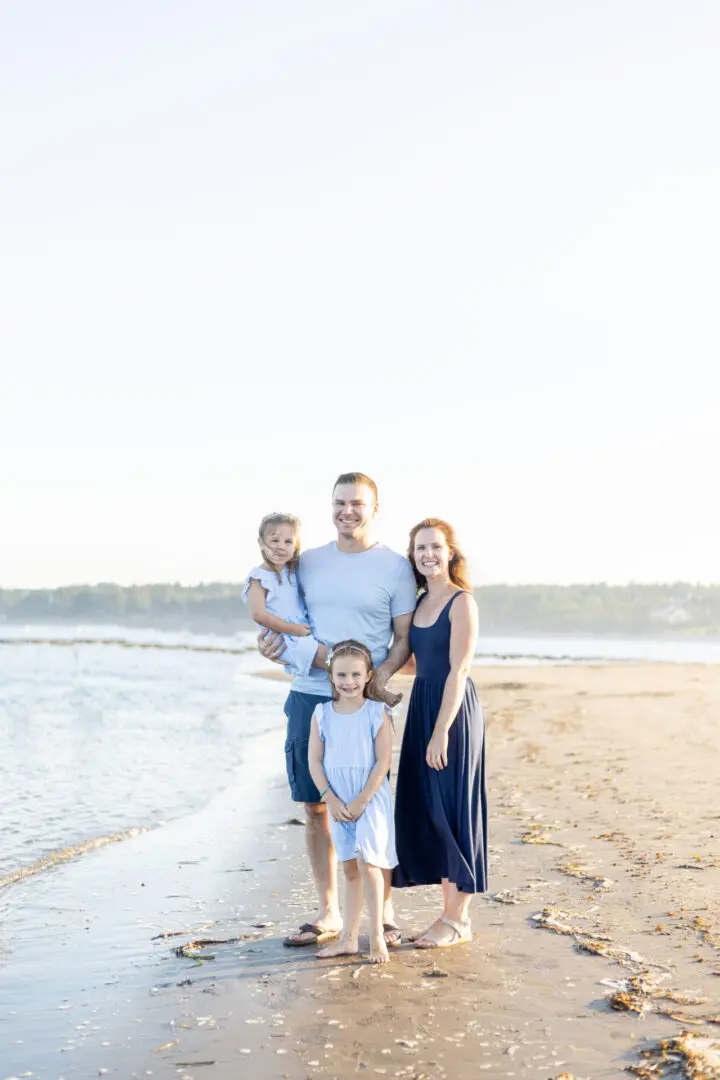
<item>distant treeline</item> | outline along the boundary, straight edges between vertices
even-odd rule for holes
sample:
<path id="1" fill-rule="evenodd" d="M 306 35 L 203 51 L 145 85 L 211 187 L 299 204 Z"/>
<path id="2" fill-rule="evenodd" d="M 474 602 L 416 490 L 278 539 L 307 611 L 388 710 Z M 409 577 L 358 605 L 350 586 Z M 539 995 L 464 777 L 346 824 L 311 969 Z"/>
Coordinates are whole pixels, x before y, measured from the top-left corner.
<path id="1" fill-rule="evenodd" d="M 668 584 L 613 586 L 602 584 L 561 586 L 553 585 L 492 585 L 476 589 L 482 633 L 508 634 L 569 633 L 670 636 L 720 636 L 720 585 L 706 586 L 678 583 Z M 172 629 L 233 631 L 252 627 L 238 584 L 216 583 L 187 587 L 175 583 L 124 587 L 112 584 L 67 587 L 47 590 L 0 590 L 0 622 L 46 623 L 55 621 L 93 623 L 114 623 Z"/>

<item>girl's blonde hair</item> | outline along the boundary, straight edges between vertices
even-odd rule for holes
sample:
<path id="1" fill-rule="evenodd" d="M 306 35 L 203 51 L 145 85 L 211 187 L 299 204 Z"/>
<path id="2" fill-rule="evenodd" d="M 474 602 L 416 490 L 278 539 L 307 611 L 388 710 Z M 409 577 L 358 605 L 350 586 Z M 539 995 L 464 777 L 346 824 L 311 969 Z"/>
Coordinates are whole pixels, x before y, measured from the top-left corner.
<path id="1" fill-rule="evenodd" d="M 275 512 L 264 516 L 260 524 L 258 532 L 258 538 L 261 545 L 261 549 L 263 564 L 266 568 L 276 573 L 279 581 L 282 574 L 267 559 L 263 547 L 267 533 L 271 528 L 281 525 L 287 525 L 293 528 L 295 535 L 295 546 L 293 555 L 286 565 L 288 573 L 296 572 L 298 566 L 300 549 L 300 534 L 301 522 L 296 516 Z"/>
<path id="2" fill-rule="evenodd" d="M 352 639 L 347 639 L 337 644 L 330 650 L 326 662 L 332 687 L 332 697 L 335 702 L 339 697 L 332 680 L 332 666 L 337 658 L 354 654 L 362 656 L 365 661 L 368 673 L 371 677 L 363 688 L 363 696 L 370 700 L 379 701 L 380 699 L 372 684 L 372 676 L 374 672 L 374 667 L 370 650 L 363 644 Z"/>

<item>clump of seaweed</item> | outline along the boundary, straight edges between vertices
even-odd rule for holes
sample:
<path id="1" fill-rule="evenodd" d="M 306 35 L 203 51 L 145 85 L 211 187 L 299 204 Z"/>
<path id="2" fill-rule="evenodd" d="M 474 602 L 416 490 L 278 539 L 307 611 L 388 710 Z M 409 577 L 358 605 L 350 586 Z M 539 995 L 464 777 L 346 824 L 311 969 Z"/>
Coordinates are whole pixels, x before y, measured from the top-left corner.
<path id="1" fill-rule="evenodd" d="M 678 1035 L 663 1040 L 655 1046 L 641 1052 L 644 1064 L 627 1066 L 625 1070 L 644 1080 L 654 1080 L 659 1077 L 674 1076 L 684 1077 L 688 1080 L 720 1080 L 720 1041 L 714 1039 L 702 1032 L 683 1031 Z"/>
<path id="2" fill-rule="evenodd" d="M 596 935 L 592 937 L 589 936 L 582 940 L 577 940 L 576 944 L 579 951 L 601 956 L 614 960 L 622 966 L 633 966 L 642 965 L 647 963 L 639 954 L 619 947 L 610 943 L 610 939 Z"/>
<path id="3" fill-rule="evenodd" d="M 713 932 L 714 928 L 713 923 L 705 919 L 697 914 L 692 920 L 690 924 L 692 928 L 696 930 L 700 933 L 704 943 L 708 944 L 717 949 L 720 949 L 720 941 Z"/>
<path id="4" fill-rule="evenodd" d="M 595 875 L 581 865 L 567 861 L 557 864 L 557 870 L 566 875 L 571 876 L 582 881 L 595 890 L 604 890 L 609 888 L 614 884 L 611 879 Z"/>
<path id="5" fill-rule="evenodd" d="M 539 927 L 572 937 L 578 950 L 585 953 L 602 956 L 615 961 L 620 965 L 634 969 L 638 973 L 643 972 L 647 969 L 667 970 L 665 965 L 646 960 L 639 954 L 615 945 L 607 931 L 585 930 L 568 922 L 569 913 L 547 906 L 542 911 L 531 916 L 533 922 Z"/>
<path id="6" fill-rule="evenodd" d="M 526 831 L 521 837 L 521 842 L 527 844 L 558 846 L 561 847 L 565 845 L 551 839 L 550 829 L 554 827 L 545 823 L 532 823 L 526 826 Z"/>
<path id="7" fill-rule="evenodd" d="M 542 911 L 531 916 L 532 920 L 540 927 L 551 930 L 553 932 L 570 936 L 586 938 L 590 936 L 588 931 L 568 923 L 569 913 L 552 907 L 545 907 Z M 610 936 L 604 932 L 600 931 L 593 935 L 599 940 L 610 942 Z"/>
<path id="8" fill-rule="evenodd" d="M 244 934 L 237 937 L 224 939 L 216 939 L 206 938 L 198 939 L 188 942 L 183 945 L 178 947 L 173 950 L 176 956 L 202 961 L 214 959 L 214 955 L 208 955 L 203 957 L 199 956 L 199 950 L 215 945 L 235 944 L 249 940 L 256 940 L 260 938 L 261 934 Z"/>
<path id="9" fill-rule="evenodd" d="M 704 855 L 693 854 L 689 862 L 678 864 L 676 868 L 681 869 L 700 870 L 720 868 L 720 858 L 714 855 L 702 856 Z"/>
<path id="10" fill-rule="evenodd" d="M 509 889 L 504 889 L 497 893 L 490 895 L 490 899 L 495 902 L 509 905 L 521 903 L 521 899 L 517 895 L 516 891 Z"/>
<path id="11" fill-rule="evenodd" d="M 655 1012 L 674 1018 L 680 1018 L 688 1022 L 701 1022 L 672 1012 L 661 1006 L 660 1002 L 668 1001 L 684 1005 L 700 1005 L 706 1000 L 666 988 L 659 987 L 658 983 L 667 976 L 646 971 L 619 981 L 602 980 L 603 984 L 611 988 L 613 992 L 609 996 L 609 1005 L 616 1011 L 632 1012 L 642 1016 L 649 1012 Z"/>

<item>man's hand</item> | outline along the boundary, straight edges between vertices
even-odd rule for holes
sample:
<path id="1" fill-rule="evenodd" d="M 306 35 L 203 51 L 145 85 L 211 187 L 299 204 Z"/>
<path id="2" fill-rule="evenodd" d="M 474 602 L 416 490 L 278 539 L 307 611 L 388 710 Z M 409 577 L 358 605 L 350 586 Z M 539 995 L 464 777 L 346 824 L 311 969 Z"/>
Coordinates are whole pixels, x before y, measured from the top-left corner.
<path id="1" fill-rule="evenodd" d="M 266 658 L 282 665 L 286 663 L 281 658 L 285 651 L 285 643 L 282 635 L 271 631 L 264 630 L 258 636 L 257 642 L 259 651 Z"/>
<path id="2" fill-rule="evenodd" d="M 347 812 L 350 816 L 350 821 L 355 821 L 359 819 L 367 808 L 367 803 L 359 796 L 352 800 L 346 807 Z"/>
<path id="3" fill-rule="evenodd" d="M 395 707 L 400 701 L 403 695 L 392 692 L 386 688 L 386 684 L 390 675 L 381 664 L 374 672 L 370 685 L 375 694 L 376 699 L 382 702 L 391 708 Z"/>

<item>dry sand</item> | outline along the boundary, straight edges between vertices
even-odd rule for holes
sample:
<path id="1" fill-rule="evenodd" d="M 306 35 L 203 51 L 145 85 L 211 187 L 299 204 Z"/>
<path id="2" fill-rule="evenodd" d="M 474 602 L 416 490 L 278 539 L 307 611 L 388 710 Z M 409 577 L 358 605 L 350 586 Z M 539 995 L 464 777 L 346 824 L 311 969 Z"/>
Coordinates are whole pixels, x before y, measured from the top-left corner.
<path id="1" fill-rule="evenodd" d="M 199 969 L 204 984 L 186 996 L 187 1034 L 158 1058 L 199 1063 L 166 1073 L 194 1077 L 353 1077 L 359 1074 L 414 1078 L 528 1077 L 618 1077 L 630 1065 L 641 1075 L 720 1076 L 720 938 L 719 667 L 696 665 L 601 665 L 475 669 L 474 676 L 486 710 L 489 747 L 491 894 L 475 900 L 473 945 L 444 951 L 393 950 L 388 967 L 372 967 L 355 958 L 317 962 L 312 949 L 284 950 L 271 928 L 266 939 L 241 946 Z M 312 892 L 300 826 L 284 832 L 286 856 L 265 868 L 257 887 L 266 900 L 265 917 L 285 928 L 304 920 L 312 910 Z M 396 892 L 397 916 L 405 932 L 427 924 L 437 905 L 437 888 Z M 213 1029 L 196 1026 L 199 995 L 211 989 L 216 1001 Z M 395 681 L 408 693 L 412 680 L 404 676 Z"/>
<path id="2" fill-rule="evenodd" d="M 112 1076 L 171 1076 L 207 1080 L 375 1076 L 469 1080 L 476 1077 L 605 1078 L 628 1075 L 720 1077 L 720 737 L 720 666 L 668 665 L 481 667 L 473 672 L 486 713 L 489 754 L 491 893 L 473 901 L 474 943 L 450 950 L 395 949 L 387 967 L 372 967 L 358 958 L 318 962 L 313 948 L 284 950 L 279 935 L 308 918 L 313 909 L 313 891 L 304 850 L 303 828 L 289 823 L 297 812 L 280 783 L 272 792 L 261 857 L 241 879 L 243 916 L 154 944 L 168 956 L 164 982 L 152 1002 L 154 1040 L 134 1055 L 131 1069 L 118 1058 L 106 1063 Z M 396 891 L 397 918 L 405 933 L 428 924 L 438 905 L 438 888 Z M 242 934 L 254 936 L 175 958 L 172 950 L 192 937 L 229 938 Z M 395 682 L 408 695 L 412 679 L 400 676 Z"/>

